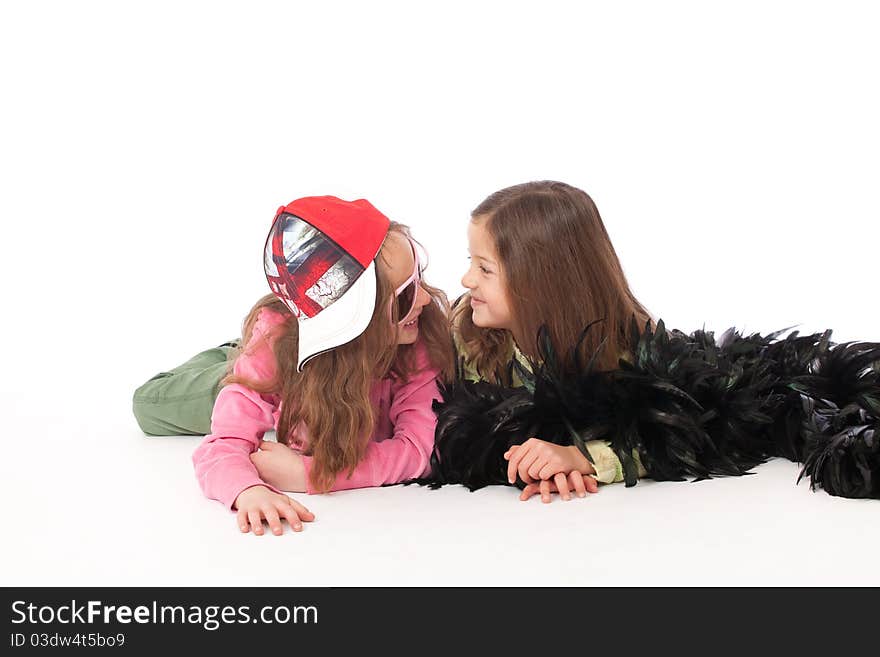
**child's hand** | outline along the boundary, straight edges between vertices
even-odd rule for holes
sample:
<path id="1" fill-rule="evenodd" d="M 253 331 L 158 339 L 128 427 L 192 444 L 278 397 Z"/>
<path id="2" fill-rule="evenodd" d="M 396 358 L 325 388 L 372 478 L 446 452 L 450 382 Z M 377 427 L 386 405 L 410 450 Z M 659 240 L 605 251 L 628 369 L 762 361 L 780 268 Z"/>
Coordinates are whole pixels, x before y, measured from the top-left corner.
<path id="1" fill-rule="evenodd" d="M 262 480 L 280 490 L 295 492 L 306 492 L 306 474 L 304 462 L 300 454 L 284 444 L 268 441 L 260 441 L 260 450 L 251 454 L 250 458 Z"/>
<path id="2" fill-rule="evenodd" d="M 528 483 L 520 495 L 520 500 L 525 501 L 540 491 L 543 503 L 548 503 L 552 501 L 551 493 L 558 492 L 563 499 L 567 501 L 571 499 L 571 490 L 574 490 L 579 497 L 585 497 L 587 493 L 598 493 L 598 484 L 594 477 L 576 472 L 571 472 L 567 476 L 561 473 L 556 474 L 552 480 L 543 480 L 537 483 Z"/>
<path id="3" fill-rule="evenodd" d="M 596 474 L 593 466 L 580 451 L 576 446 L 561 446 L 535 438 L 530 438 L 521 445 L 513 445 L 503 456 L 509 461 L 508 470 L 508 479 L 511 484 L 515 483 L 518 474 L 524 483 L 529 484 L 539 480 L 549 480 L 556 474 L 561 473 L 566 475 L 572 472 L 578 472 L 585 475 Z"/>
<path id="4" fill-rule="evenodd" d="M 264 486 L 251 486 L 241 492 L 236 499 L 234 505 L 238 512 L 237 519 L 240 530 L 244 533 L 248 532 L 251 527 L 256 535 L 263 535 L 262 519 L 266 520 L 275 535 L 281 535 L 283 531 L 280 517 L 286 518 L 293 531 L 302 531 L 302 521 L 311 522 L 316 517 L 302 505 L 285 495 L 279 494 Z"/>

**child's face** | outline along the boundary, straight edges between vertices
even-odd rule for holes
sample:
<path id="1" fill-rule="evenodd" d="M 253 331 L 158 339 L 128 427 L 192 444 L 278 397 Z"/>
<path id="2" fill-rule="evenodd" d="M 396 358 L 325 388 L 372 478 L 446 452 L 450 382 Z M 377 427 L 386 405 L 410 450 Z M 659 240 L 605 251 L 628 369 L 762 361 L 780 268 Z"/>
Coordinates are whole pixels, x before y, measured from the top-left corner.
<path id="1" fill-rule="evenodd" d="M 385 257 L 378 259 L 386 265 L 386 274 L 391 282 L 393 288 L 396 289 L 406 281 L 413 273 L 415 261 L 410 242 L 401 234 L 393 231 L 388 237 L 388 243 L 383 249 Z M 398 333 L 398 344 L 413 344 L 418 339 L 419 331 L 419 317 L 423 308 L 431 302 L 431 297 L 423 287 L 419 286 L 412 312 L 404 325 L 400 325 Z"/>
<path id="2" fill-rule="evenodd" d="M 470 260 L 470 267 L 461 280 L 463 286 L 470 291 L 474 325 L 485 328 L 511 329 L 512 317 L 507 294 L 506 284 L 493 241 L 485 227 L 485 221 L 477 219 L 468 224 L 468 237 Z"/>

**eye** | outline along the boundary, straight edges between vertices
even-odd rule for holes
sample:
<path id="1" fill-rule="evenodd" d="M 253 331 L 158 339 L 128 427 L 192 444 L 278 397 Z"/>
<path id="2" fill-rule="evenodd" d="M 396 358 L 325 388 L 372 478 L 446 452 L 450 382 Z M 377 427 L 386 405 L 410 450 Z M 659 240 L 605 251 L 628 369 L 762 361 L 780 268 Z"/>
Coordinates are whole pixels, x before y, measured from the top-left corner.
<path id="1" fill-rule="evenodd" d="M 477 266 L 479 267 L 479 268 L 482 273 L 487 275 L 492 274 L 492 271 L 487 269 L 486 267 L 481 264 Z M 469 254 L 466 259 L 473 265 L 473 260 L 472 258 Z"/>

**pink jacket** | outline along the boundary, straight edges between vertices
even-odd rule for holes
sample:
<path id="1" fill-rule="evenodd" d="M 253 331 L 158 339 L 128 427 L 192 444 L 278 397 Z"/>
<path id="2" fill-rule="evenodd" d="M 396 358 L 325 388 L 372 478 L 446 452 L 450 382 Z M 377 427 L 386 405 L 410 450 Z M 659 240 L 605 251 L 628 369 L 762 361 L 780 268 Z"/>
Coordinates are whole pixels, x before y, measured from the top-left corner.
<path id="1" fill-rule="evenodd" d="M 376 420 L 375 431 L 364 457 L 349 478 L 346 471 L 340 473 L 331 489 L 338 490 L 393 484 L 429 473 L 436 421 L 431 402 L 440 398 L 436 378 L 439 371 L 429 366 L 427 352 L 423 345 L 417 344 L 417 364 L 422 367 L 405 383 L 396 377 L 390 376 L 374 383 L 371 393 Z M 231 384 L 221 389 L 213 409 L 211 430 L 194 452 L 192 458 L 198 480 L 205 495 L 231 508 L 240 492 L 253 485 L 264 485 L 280 493 L 260 479 L 249 455 L 256 450 L 265 432 L 275 429 L 279 417 L 280 399 L 278 395 L 258 393 L 240 384 Z M 279 313 L 264 308 L 255 323 L 252 338 L 234 364 L 234 374 L 257 380 L 269 380 L 274 376 L 276 365 L 272 348 L 275 336 L 273 331 L 285 318 Z M 301 426 L 296 430 L 296 438 L 308 444 L 305 428 Z M 304 456 L 307 479 L 311 469 L 312 457 Z M 309 482 L 307 493 L 314 493 Z"/>

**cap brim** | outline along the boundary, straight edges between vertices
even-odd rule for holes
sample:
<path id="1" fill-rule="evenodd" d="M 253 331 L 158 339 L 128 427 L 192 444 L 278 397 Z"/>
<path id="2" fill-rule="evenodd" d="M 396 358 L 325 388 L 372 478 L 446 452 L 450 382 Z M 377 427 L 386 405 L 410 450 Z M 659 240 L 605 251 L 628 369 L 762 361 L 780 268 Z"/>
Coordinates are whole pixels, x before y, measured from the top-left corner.
<path id="1" fill-rule="evenodd" d="M 372 261 L 350 288 L 338 299 L 314 317 L 300 321 L 298 325 L 298 356 L 297 371 L 301 372 L 305 364 L 311 359 L 327 351 L 345 344 L 360 336 L 368 327 L 375 309 L 377 287 L 375 265 Z"/>

